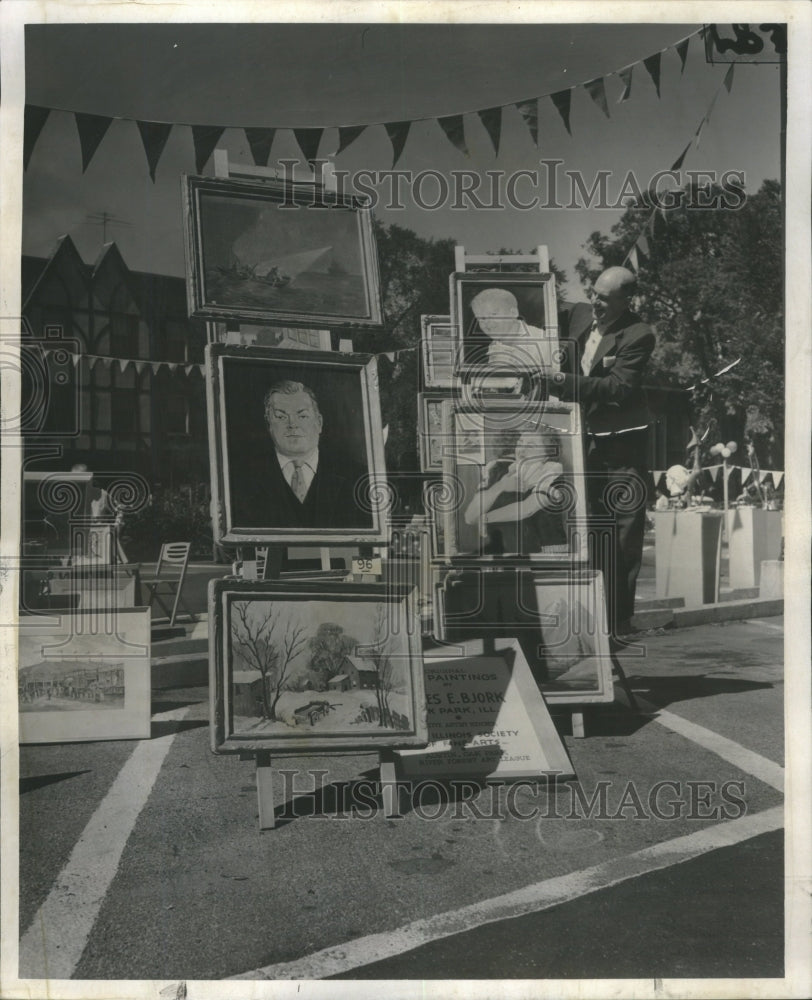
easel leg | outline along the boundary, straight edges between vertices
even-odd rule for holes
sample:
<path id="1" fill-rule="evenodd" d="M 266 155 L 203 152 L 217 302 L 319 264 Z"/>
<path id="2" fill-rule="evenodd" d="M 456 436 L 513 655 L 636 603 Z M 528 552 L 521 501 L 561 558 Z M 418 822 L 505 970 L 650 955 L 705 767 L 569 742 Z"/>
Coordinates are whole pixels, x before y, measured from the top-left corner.
<path id="1" fill-rule="evenodd" d="M 572 734 L 574 738 L 585 738 L 584 712 L 573 712 L 571 717 L 572 725 Z"/>
<path id="2" fill-rule="evenodd" d="M 636 712 L 640 711 L 639 705 L 629 684 L 622 666 L 616 653 L 611 653 L 611 660 L 614 672 L 625 694 L 632 711 Z"/>
<path id="3" fill-rule="evenodd" d="M 398 790 L 394 755 L 388 751 L 380 751 L 379 776 L 384 813 L 387 818 L 400 818 L 398 807 Z"/>
<path id="4" fill-rule="evenodd" d="M 271 757 L 269 751 L 258 751 L 256 757 L 256 779 L 259 825 L 260 830 L 275 828 L 275 815 L 273 795 Z"/>

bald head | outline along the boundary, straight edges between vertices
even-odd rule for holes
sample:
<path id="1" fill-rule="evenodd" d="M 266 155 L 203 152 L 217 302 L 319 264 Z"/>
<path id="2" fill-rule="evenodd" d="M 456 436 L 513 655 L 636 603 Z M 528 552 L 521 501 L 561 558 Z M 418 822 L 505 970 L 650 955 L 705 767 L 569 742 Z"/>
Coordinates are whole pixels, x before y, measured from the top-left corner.
<path id="1" fill-rule="evenodd" d="M 471 301 L 471 308 L 482 331 L 492 337 L 498 337 L 516 333 L 516 320 L 519 314 L 517 301 L 514 295 L 505 289 L 495 288 L 486 288 L 477 294 Z"/>
<path id="2" fill-rule="evenodd" d="M 633 272 L 623 267 L 615 266 L 605 269 L 596 280 L 593 287 L 593 313 L 600 327 L 605 327 L 609 325 L 622 315 L 630 307 L 630 301 L 636 289 L 636 278 Z"/>

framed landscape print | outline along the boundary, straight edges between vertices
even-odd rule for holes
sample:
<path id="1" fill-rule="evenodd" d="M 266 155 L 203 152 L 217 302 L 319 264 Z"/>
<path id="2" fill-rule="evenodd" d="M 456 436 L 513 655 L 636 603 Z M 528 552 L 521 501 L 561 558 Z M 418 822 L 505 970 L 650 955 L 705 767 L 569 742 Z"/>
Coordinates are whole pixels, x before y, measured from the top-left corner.
<path id="1" fill-rule="evenodd" d="M 450 316 L 424 313 L 421 317 L 421 336 L 423 375 L 423 384 L 426 389 L 453 389 L 459 381 L 455 375 L 456 359 L 458 344 Z"/>
<path id="2" fill-rule="evenodd" d="M 451 559 L 495 562 L 501 560 L 564 564 L 584 562 L 587 558 L 586 499 L 580 409 L 577 404 L 543 401 L 486 398 L 473 403 L 456 400 L 443 403 L 443 424 L 446 429 L 442 474 L 447 494 L 455 500 L 444 507 L 445 551 Z"/>
<path id="3" fill-rule="evenodd" d="M 213 320 L 227 319 L 305 327 L 380 326 L 382 322 L 381 296 L 371 212 L 361 199 L 339 196 L 310 184 L 296 184 L 273 180 L 237 180 L 183 175 L 182 181 L 184 206 L 188 304 L 190 316 Z"/>
<path id="4" fill-rule="evenodd" d="M 114 610 L 74 610 L 50 616 L 47 621 L 33 615 L 20 618 L 18 686 L 20 743 L 32 743 L 149 738 L 150 734 L 150 611 L 146 607 Z"/>
<path id="5" fill-rule="evenodd" d="M 381 584 L 355 584 L 331 581 L 253 582 L 227 579 L 209 583 L 210 669 L 212 748 L 216 753 L 255 750 L 321 752 L 426 746 L 427 738 L 421 633 L 413 588 Z"/>
<path id="6" fill-rule="evenodd" d="M 452 398 L 451 392 L 423 392 L 418 394 L 418 433 L 420 466 L 423 473 L 442 473 L 443 444 L 442 407 L 445 400 Z"/>
<path id="7" fill-rule="evenodd" d="M 506 375 L 510 373 L 556 371 L 560 367 L 555 280 L 551 273 L 458 272 L 450 275 L 451 317 L 458 340 L 457 362 L 455 370 L 456 374 L 489 373 Z"/>
<path id="8" fill-rule="evenodd" d="M 229 544 L 281 542 L 291 544 L 347 545 L 382 542 L 388 538 L 386 483 L 376 360 L 367 355 L 235 347 L 211 344 L 206 346 L 210 456 L 215 540 Z"/>

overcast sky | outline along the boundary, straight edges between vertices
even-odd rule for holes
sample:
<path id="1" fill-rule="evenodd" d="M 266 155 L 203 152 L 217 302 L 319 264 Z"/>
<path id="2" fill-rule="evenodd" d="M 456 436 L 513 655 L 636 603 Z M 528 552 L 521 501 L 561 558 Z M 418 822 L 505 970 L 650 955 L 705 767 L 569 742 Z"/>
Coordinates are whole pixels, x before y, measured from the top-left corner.
<path id="1" fill-rule="evenodd" d="M 26 100 L 32 104 L 129 118 L 239 126 L 324 126 L 382 122 L 466 112 L 545 94 L 609 73 L 675 43 L 701 26 L 694 23 L 634 25 L 144 24 L 29 25 L 26 32 Z M 541 101 L 538 150 L 515 109 L 505 112 L 498 158 L 476 114 L 464 119 L 470 157 L 453 148 L 435 121 L 414 124 L 397 169 L 413 171 L 540 171 L 540 157 L 563 160 L 562 170 L 578 170 L 590 185 L 599 170 L 611 171 L 608 188 L 611 197 L 631 169 L 644 188 L 655 171 L 670 167 L 692 137 L 727 69 L 707 64 L 700 40 L 693 38 L 684 74 L 675 51 L 663 53 L 660 99 L 643 65 L 635 68 L 630 99 L 618 105 L 623 83 L 615 75 L 606 82 L 611 117 L 608 121 L 583 89 L 573 92 L 570 137 L 550 100 Z M 73 116 L 52 113 L 40 137 L 24 181 L 23 252 L 47 256 L 59 234 L 70 233 L 86 260 L 93 260 L 101 246 L 102 230 L 87 217 L 104 211 L 129 224 L 109 228 L 131 268 L 174 274 L 184 273 L 179 176 L 195 171 L 190 128 L 174 128 L 152 184 L 135 123 L 114 121 L 84 176 Z M 403 210 L 377 209 L 380 219 L 408 226 L 424 236 L 452 237 L 478 253 L 503 246 L 526 249 L 543 242 L 570 277 L 570 297 L 582 297 L 573 267 L 591 230 L 608 230 L 621 212 L 602 210 L 423 210 L 412 202 L 406 186 Z M 723 90 L 699 145 L 687 158 L 683 168 L 745 172 L 748 192 L 779 175 L 779 74 L 777 65 L 739 65 L 730 95 Z M 382 126 L 368 130 L 336 160 L 339 170 L 387 170 L 391 165 L 391 147 Z M 234 161 L 252 163 L 247 142 L 239 128 L 228 128 L 221 141 Z M 299 154 L 290 132 L 277 133 L 270 162 Z M 336 151 L 339 134 L 331 127 L 322 138 L 321 156 Z M 533 195 L 529 179 L 516 188 L 522 199 Z"/>

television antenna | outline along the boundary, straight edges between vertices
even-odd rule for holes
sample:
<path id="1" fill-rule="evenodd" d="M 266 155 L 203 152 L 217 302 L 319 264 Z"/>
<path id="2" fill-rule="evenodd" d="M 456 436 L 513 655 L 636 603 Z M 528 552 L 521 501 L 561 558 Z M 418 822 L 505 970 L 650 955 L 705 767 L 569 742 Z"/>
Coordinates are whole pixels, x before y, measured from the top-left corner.
<path id="1" fill-rule="evenodd" d="M 86 220 L 90 225 L 102 225 L 102 244 L 106 243 L 107 226 L 124 228 L 132 228 L 132 223 L 115 215 L 115 214 L 106 211 L 103 211 L 87 215 Z"/>

